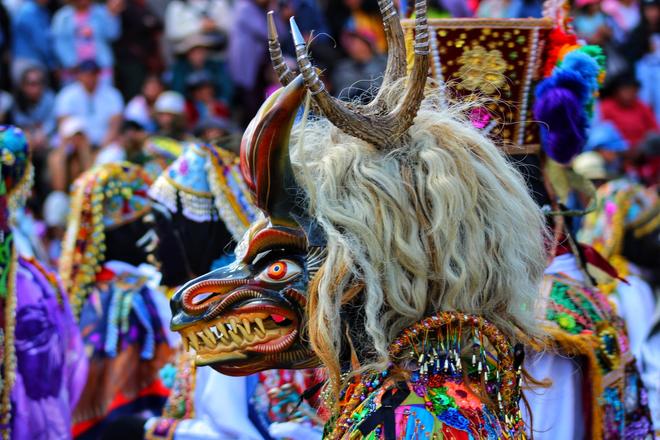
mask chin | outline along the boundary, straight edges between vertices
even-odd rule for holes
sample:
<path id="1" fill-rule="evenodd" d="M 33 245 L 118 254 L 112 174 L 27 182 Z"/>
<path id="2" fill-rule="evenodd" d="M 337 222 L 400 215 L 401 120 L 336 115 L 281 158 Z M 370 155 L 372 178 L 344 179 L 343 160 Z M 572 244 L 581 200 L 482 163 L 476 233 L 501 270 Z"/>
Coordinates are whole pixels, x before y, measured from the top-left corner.
<path id="1" fill-rule="evenodd" d="M 148 232 L 151 226 L 143 222 L 141 217 L 130 222 L 115 228 L 110 229 L 105 231 L 106 239 L 106 244 L 105 261 L 122 261 L 137 266 L 143 263 L 147 262 L 147 252 L 136 243 Z"/>

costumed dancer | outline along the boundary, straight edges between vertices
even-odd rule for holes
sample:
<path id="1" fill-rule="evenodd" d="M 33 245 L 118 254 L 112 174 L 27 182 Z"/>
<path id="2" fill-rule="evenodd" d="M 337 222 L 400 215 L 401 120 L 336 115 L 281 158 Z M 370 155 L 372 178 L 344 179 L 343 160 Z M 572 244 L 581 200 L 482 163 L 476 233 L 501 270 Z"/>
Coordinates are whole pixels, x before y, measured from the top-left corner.
<path id="1" fill-rule="evenodd" d="M 60 263 L 60 273 L 79 324 L 90 361 L 89 373 L 85 389 L 76 409 L 74 423 L 74 436 L 81 438 L 98 438 L 111 421 L 127 414 L 159 413 L 169 392 L 162 384 L 157 372 L 172 357 L 174 340 L 168 340 L 167 320 L 170 314 L 166 297 L 158 289 L 159 273 L 146 262 L 154 262 L 157 245 L 150 202 L 147 193 L 151 180 L 143 169 L 130 163 L 100 165 L 86 172 L 75 181 L 72 192 L 72 205 Z"/>
<path id="2" fill-rule="evenodd" d="M 588 117 L 602 75 L 604 60 L 599 47 L 578 45 L 574 35 L 565 29 L 564 6 L 561 2 L 545 2 L 543 19 L 486 19 L 477 21 L 456 19 L 432 21 L 431 42 L 435 41 L 433 75 L 445 88 L 444 99 L 451 96 L 473 105 L 470 115 L 473 126 L 492 137 L 525 177 L 532 195 L 548 216 L 550 263 L 546 270 L 541 290 L 542 302 L 536 311 L 542 329 L 550 334 L 550 338 L 527 360 L 524 367 L 535 379 L 552 381 L 546 389 L 529 389 L 524 392 L 530 408 L 525 413 L 528 429 L 537 438 L 617 438 L 628 436 L 643 438 L 652 431 L 646 404 L 646 392 L 640 382 L 624 326 L 606 296 L 593 288 L 585 271 L 587 260 L 615 274 L 607 262 L 590 249 L 577 243 L 570 235 L 570 215 L 583 214 L 570 212 L 565 208 L 570 190 L 576 190 L 593 197 L 593 188 L 566 166 L 581 150 L 585 142 Z M 409 22 L 406 28 L 412 42 L 413 24 Z"/>
<path id="3" fill-rule="evenodd" d="M 158 235 L 160 240 L 158 254 L 159 268 L 162 275 L 161 285 L 174 288 L 210 270 L 215 261 L 227 261 L 233 253 L 234 246 L 254 219 L 255 211 L 248 200 L 248 193 L 239 171 L 235 156 L 229 152 L 213 146 L 185 142 L 183 154 L 164 170 L 149 189 L 149 195 L 153 202 Z M 146 421 L 135 434 L 140 438 L 157 439 L 161 438 L 190 439 L 237 437 L 248 439 L 261 438 L 248 416 L 248 399 L 245 379 L 212 374 L 211 369 L 197 369 L 191 356 L 181 346 L 177 353 L 175 364 L 161 371 L 172 391 L 162 414 Z"/>
<path id="4" fill-rule="evenodd" d="M 183 154 L 163 172 L 150 188 L 149 195 L 153 201 L 159 239 L 158 261 L 162 277 L 161 284 L 175 288 L 189 280 L 209 271 L 214 266 L 223 266 L 232 261 L 234 248 L 256 216 L 256 208 L 251 204 L 249 192 L 241 175 L 237 157 L 230 152 L 214 146 L 187 143 Z M 146 434 L 147 439 L 173 438 L 177 440 L 234 437 L 260 439 L 268 435 L 269 425 L 274 421 L 288 420 L 284 412 L 291 407 L 285 403 L 307 387 L 310 374 L 305 372 L 282 372 L 277 370 L 266 372 L 260 377 L 233 377 L 215 374 L 211 368 L 196 369 L 193 356 L 185 350 L 190 345 L 187 339 L 178 352 L 174 367 L 165 368 L 162 373 L 173 390 L 161 416 L 147 420 L 143 429 L 136 430 L 135 435 L 140 438 Z M 273 399 L 282 404 L 280 410 L 269 404 Z"/>
<path id="5" fill-rule="evenodd" d="M 516 438 L 525 435 L 519 407 L 524 351 L 519 343 L 523 334 L 536 335 L 532 311 L 544 268 L 543 215 L 526 191 L 523 180 L 493 145 L 454 110 L 441 108 L 436 87 L 425 88 L 429 63 L 429 41 L 425 0 L 416 1 L 416 34 L 410 55 L 415 61 L 409 76 L 402 29 L 392 0 L 380 2 L 389 48 L 388 67 L 379 93 L 371 104 L 351 108 L 329 96 L 307 56 L 306 44 L 292 19 L 292 28 L 301 75 L 294 78 L 283 65 L 277 72 L 286 86 L 269 97 L 245 133 L 241 149 L 242 171 L 256 202 L 267 217 L 254 223 L 236 250 L 236 261 L 186 284 L 173 296 L 173 327 L 195 348 L 197 365 L 209 365 L 224 374 L 243 375 L 271 368 L 307 368 L 320 362 L 330 373 L 325 395 L 332 414 L 324 438 L 406 439 L 439 437 Z M 292 125 L 306 96 L 310 96 L 319 115 Z"/>
<path id="6" fill-rule="evenodd" d="M 644 274 L 657 273 L 660 269 L 660 201 L 657 193 L 653 190 L 634 183 L 624 177 L 607 183 L 599 187 L 596 195 L 598 202 L 597 209 L 587 214 L 578 236 L 581 241 L 591 245 L 612 263 L 623 281 L 592 270 L 602 291 L 611 296 L 616 303 L 618 312 L 625 321 L 630 339 L 630 347 L 638 362 L 642 376 L 649 392 L 649 404 L 656 430 L 660 428 L 660 340 L 652 334 L 655 310 L 659 307 L 652 289 L 644 279 Z"/>
<path id="7" fill-rule="evenodd" d="M 24 206 L 32 186 L 32 168 L 27 141 L 22 131 L 16 127 L 1 126 L 0 131 L 0 378 L 0 434 L 3 439 L 71 439 L 71 422 L 74 408 L 83 388 L 87 371 L 87 361 L 84 355 L 82 340 L 67 300 L 55 275 L 33 259 L 18 256 L 12 229 L 15 213 Z"/>

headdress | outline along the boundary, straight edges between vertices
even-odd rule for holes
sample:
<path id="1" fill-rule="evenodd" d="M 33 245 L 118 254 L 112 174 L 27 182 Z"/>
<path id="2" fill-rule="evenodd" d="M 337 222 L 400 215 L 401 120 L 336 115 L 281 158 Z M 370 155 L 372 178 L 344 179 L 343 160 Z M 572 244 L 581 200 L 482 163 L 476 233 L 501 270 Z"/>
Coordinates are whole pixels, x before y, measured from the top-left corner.
<path id="1" fill-rule="evenodd" d="M 16 296 L 16 279 L 17 255 L 13 243 L 10 220 L 17 210 L 23 206 L 31 188 L 32 182 L 32 169 L 28 144 L 24 134 L 19 128 L 8 126 L 0 126 L 0 312 L 0 433 L 3 439 L 10 439 L 11 413 L 11 393 L 15 378 L 14 374 L 16 365 L 14 340 Z"/>
<path id="2" fill-rule="evenodd" d="M 249 201 L 249 193 L 241 176 L 236 157 L 231 153 L 218 147 L 191 143 L 185 143 L 183 154 L 174 161 L 155 181 L 149 190 L 150 197 L 164 205 L 172 212 L 181 211 L 186 218 L 196 222 L 222 221 L 237 242 L 257 215 Z"/>
<path id="3" fill-rule="evenodd" d="M 105 232 L 140 218 L 150 210 L 151 204 L 147 192 L 151 180 L 147 173 L 139 166 L 125 162 L 120 164 L 112 163 L 98 166 L 84 173 L 74 182 L 71 200 L 71 209 L 67 229 L 63 243 L 62 257 L 60 263 L 60 274 L 69 297 L 74 315 L 78 315 L 96 281 L 96 277 L 105 258 Z"/>
<path id="4" fill-rule="evenodd" d="M 166 168 L 180 156 L 183 150 L 183 146 L 181 142 L 171 138 L 162 136 L 153 136 L 146 141 L 143 149 L 146 159 L 143 167 L 154 181 L 160 174 Z"/>

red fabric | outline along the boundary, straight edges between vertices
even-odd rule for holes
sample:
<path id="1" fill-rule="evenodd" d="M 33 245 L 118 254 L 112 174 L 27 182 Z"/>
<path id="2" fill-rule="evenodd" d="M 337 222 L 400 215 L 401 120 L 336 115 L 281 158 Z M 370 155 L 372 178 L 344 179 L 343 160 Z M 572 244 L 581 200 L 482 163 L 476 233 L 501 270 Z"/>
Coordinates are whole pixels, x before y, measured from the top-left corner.
<path id="1" fill-rule="evenodd" d="M 187 100 L 185 109 L 188 126 L 193 130 L 200 121 L 200 115 L 198 110 L 194 102 Z M 228 107 L 220 101 L 216 101 L 208 108 L 209 112 L 209 117 L 227 118 L 230 117 L 230 113 Z"/>
<path id="2" fill-rule="evenodd" d="M 101 282 L 106 281 L 110 281 L 115 277 L 115 273 L 107 268 L 103 267 L 96 277 L 96 280 Z"/>
<path id="3" fill-rule="evenodd" d="M 650 133 L 659 131 L 657 123 L 653 112 L 649 106 L 638 99 L 632 107 L 623 107 L 617 101 L 612 98 L 606 98 L 601 103 L 601 116 L 603 120 L 611 121 L 616 127 L 624 138 L 630 145 L 630 149 L 635 149 L 642 140 Z"/>

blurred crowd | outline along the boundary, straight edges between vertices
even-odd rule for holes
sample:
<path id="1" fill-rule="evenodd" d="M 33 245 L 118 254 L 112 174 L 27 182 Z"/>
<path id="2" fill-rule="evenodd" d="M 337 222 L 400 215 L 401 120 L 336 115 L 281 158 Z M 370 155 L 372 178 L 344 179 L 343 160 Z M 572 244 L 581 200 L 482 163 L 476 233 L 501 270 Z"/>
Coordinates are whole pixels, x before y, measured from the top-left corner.
<path id="1" fill-rule="evenodd" d="M 295 65 L 293 44 L 287 30 L 288 18 L 294 15 L 310 46 L 316 65 L 323 69 L 327 89 L 343 99 L 360 99 L 376 86 L 385 66 L 386 43 L 376 0 L 131 0 L 109 0 L 95 4 L 92 0 L 6 0 L 0 6 L 0 123 L 18 125 L 27 133 L 36 167 L 36 184 L 28 218 L 21 222 L 26 237 L 39 237 L 40 258 L 55 264 L 68 210 L 68 189 L 77 176 L 94 164 L 125 160 L 139 163 L 143 147 L 155 136 L 180 141 L 195 138 L 236 150 L 242 129 L 251 120 L 264 98 L 279 86 L 268 59 L 266 13 L 273 9 L 285 56 Z M 595 115 L 588 146 L 589 156 L 578 164 L 585 173 L 610 179 L 625 174 L 652 185 L 658 180 L 658 121 L 660 117 L 660 58 L 660 0 L 573 0 L 571 14 L 575 30 L 584 41 L 603 46 L 608 57 L 608 76 Z M 541 0 L 432 0 L 431 17 L 541 17 Z M 412 6 L 401 0 L 398 5 L 405 14 Z"/>

